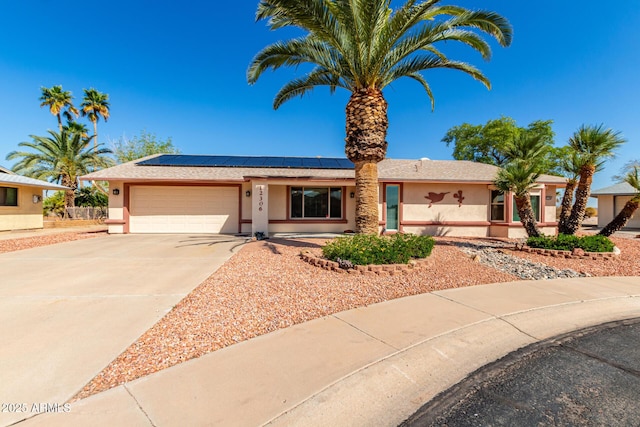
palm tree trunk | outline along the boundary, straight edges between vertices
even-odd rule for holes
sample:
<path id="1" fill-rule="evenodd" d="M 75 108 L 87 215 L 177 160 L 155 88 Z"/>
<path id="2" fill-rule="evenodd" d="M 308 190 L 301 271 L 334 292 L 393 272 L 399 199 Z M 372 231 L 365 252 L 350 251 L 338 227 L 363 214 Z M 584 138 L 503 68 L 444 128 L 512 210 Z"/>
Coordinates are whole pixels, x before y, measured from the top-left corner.
<path id="1" fill-rule="evenodd" d="M 568 180 L 563 197 L 561 206 L 561 210 L 558 229 L 560 234 L 567 234 L 567 222 L 569 218 L 571 211 L 573 202 L 574 194 L 577 183 L 575 180 Z"/>
<path id="2" fill-rule="evenodd" d="M 345 152 L 347 156 L 355 165 L 356 191 L 356 229 L 357 233 L 377 234 L 379 229 L 378 198 L 378 178 L 377 163 L 385 158 L 387 146 L 386 137 L 388 125 L 387 104 L 381 91 L 377 89 L 364 88 L 353 92 L 346 108 L 346 125 Z"/>
<path id="3" fill-rule="evenodd" d="M 591 165 L 584 165 L 580 172 L 580 178 L 577 187 L 575 197 L 575 202 L 572 208 L 571 213 L 566 222 L 566 234 L 575 234 L 582 224 L 589 196 L 590 196 L 591 186 L 593 180 L 593 176 L 595 172 L 595 166 Z"/>
<path id="4" fill-rule="evenodd" d="M 634 214 L 637 210 L 640 205 L 640 195 L 633 198 L 626 203 L 624 207 L 618 215 L 597 234 L 602 235 L 608 237 L 625 226 L 629 220 Z"/>
<path id="5" fill-rule="evenodd" d="M 67 176 L 62 178 L 61 184 L 64 186 L 69 187 L 69 189 L 65 190 L 64 204 L 65 212 L 65 217 L 67 214 L 67 208 L 71 208 L 75 207 L 75 191 L 77 188 L 77 183 L 74 182 Z"/>
<path id="6" fill-rule="evenodd" d="M 524 196 L 515 196 L 516 206 L 522 224 L 529 237 L 538 237 L 542 235 L 536 224 L 536 220 L 530 200 L 530 196 L 527 194 Z"/>
<path id="7" fill-rule="evenodd" d="M 95 120 L 94 122 L 93 120 L 94 134 L 94 152 L 97 151 L 98 141 L 97 143 L 98 138 L 97 129 L 97 120 Z"/>
<path id="8" fill-rule="evenodd" d="M 61 118 L 61 114 L 59 113 L 57 114 L 56 115 L 59 127 L 60 134 L 62 132 L 63 128 Z"/>

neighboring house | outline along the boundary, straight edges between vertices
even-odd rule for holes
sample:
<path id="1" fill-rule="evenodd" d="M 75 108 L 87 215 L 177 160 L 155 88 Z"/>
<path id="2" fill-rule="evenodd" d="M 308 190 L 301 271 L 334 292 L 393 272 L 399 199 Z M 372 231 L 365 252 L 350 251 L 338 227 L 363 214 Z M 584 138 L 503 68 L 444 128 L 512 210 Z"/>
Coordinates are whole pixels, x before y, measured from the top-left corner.
<path id="1" fill-rule="evenodd" d="M 591 197 L 597 198 L 598 223 L 598 227 L 604 227 L 613 220 L 616 216 L 624 207 L 627 202 L 634 196 L 638 194 L 638 191 L 628 183 L 623 182 L 608 187 L 596 190 L 591 192 Z M 624 228 L 640 228 L 640 214 L 637 210 L 635 214 Z"/>
<path id="2" fill-rule="evenodd" d="M 156 155 L 82 176 L 83 180 L 109 181 L 109 233 L 224 233 L 341 232 L 355 229 L 355 186 L 353 164 L 346 159 L 318 158 L 163 155 Z M 525 235 L 514 208 L 513 196 L 497 192 L 492 182 L 498 170 L 495 166 L 465 161 L 399 160 L 387 159 L 379 163 L 379 191 L 380 230 L 384 232 L 405 232 L 434 235 L 520 237 Z M 565 178 L 543 175 L 532 195 L 532 201 L 542 232 L 553 235 L 556 230 L 555 211 L 556 189 L 565 186 Z"/>
<path id="3" fill-rule="evenodd" d="M 47 189 L 60 190 L 66 189 L 66 187 L 31 178 L 18 175 L 4 168 L 0 167 L 0 231 L 43 228 L 43 211 L 42 202 L 43 190 Z"/>

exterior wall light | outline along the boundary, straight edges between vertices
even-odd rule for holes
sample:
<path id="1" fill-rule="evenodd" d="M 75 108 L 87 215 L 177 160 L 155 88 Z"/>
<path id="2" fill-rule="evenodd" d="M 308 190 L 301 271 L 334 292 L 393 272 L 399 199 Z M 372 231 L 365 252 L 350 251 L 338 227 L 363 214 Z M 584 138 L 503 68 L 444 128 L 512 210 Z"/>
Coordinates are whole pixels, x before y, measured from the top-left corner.
<path id="1" fill-rule="evenodd" d="M 251 196 L 251 191 L 247 190 L 245 193 L 245 195 L 247 198 Z"/>
<path id="2" fill-rule="evenodd" d="M 34 194 L 32 197 L 32 202 L 35 204 L 39 203 L 42 199 L 42 196 Z"/>
<path id="3" fill-rule="evenodd" d="M 355 193 L 353 192 L 350 193 L 350 198 L 353 198 L 351 199 L 355 198 Z"/>
<path id="4" fill-rule="evenodd" d="M 120 194 L 120 190 L 117 188 L 116 188 L 112 190 L 112 194 L 115 196 L 118 196 Z"/>

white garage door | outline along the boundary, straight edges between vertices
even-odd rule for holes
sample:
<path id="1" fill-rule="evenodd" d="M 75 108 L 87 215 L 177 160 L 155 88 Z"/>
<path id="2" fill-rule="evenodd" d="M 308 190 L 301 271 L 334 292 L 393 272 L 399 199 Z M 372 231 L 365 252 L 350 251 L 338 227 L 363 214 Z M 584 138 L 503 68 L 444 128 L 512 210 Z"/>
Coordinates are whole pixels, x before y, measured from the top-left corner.
<path id="1" fill-rule="evenodd" d="M 129 232 L 134 233 L 234 233 L 238 232 L 239 222 L 239 201 L 238 189 L 234 187 L 202 187 L 168 186 L 132 186 L 130 193 L 130 223 Z"/>

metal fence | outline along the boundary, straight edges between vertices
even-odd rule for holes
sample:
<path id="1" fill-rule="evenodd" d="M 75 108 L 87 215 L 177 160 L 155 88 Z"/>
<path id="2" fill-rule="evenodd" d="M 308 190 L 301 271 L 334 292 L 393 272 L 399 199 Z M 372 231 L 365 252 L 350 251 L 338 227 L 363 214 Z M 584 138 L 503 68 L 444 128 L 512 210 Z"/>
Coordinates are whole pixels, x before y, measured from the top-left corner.
<path id="1" fill-rule="evenodd" d="M 102 219 L 106 219 L 108 216 L 108 211 L 107 207 L 75 207 L 73 208 L 66 208 L 65 213 L 65 218 L 72 219 L 97 220 Z"/>

